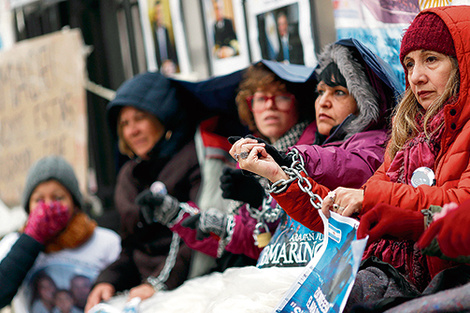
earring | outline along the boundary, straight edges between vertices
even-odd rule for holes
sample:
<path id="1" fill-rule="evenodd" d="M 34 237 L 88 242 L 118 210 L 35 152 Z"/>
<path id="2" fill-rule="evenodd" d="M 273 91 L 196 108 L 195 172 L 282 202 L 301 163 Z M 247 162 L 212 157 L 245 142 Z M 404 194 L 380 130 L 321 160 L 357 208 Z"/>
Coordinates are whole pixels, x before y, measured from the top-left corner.
<path id="1" fill-rule="evenodd" d="M 172 134 L 172 132 L 173 131 L 169 130 L 165 133 L 165 140 L 167 140 L 167 141 L 171 138 Z"/>

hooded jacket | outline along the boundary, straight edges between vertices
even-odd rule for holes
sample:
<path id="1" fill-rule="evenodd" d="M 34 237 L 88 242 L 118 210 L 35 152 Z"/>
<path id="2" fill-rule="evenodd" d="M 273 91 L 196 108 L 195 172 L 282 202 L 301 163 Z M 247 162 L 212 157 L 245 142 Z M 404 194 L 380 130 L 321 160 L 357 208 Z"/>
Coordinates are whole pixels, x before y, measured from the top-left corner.
<path id="1" fill-rule="evenodd" d="M 332 45 L 327 46 L 320 57 L 319 72 L 334 60 L 347 82 L 348 89 L 356 100 L 360 112 L 350 123 L 348 118 L 332 132 L 321 146 L 315 145 L 306 145 L 294 146 L 304 161 L 306 171 L 312 184 L 312 192 L 324 198 L 330 190 L 340 186 L 344 187 L 359 188 L 371 177 L 376 169 L 382 164 L 388 135 L 387 125 L 386 121 L 396 103 L 398 95 L 402 89 L 392 69 L 366 47 L 354 39 L 343 39 Z M 273 197 L 290 216 L 312 230 L 323 232 L 323 224 L 316 209 L 311 205 L 309 196 L 301 191 L 297 183 L 292 183 L 284 193 L 272 193 Z M 363 84 L 367 80 L 371 84 Z M 351 58 L 356 61 L 351 62 Z"/>
<path id="2" fill-rule="evenodd" d="M 460 91 L 457 102 L 444 106 L 444 128 L 440 144 L 441 149 L 437 156 L 434 169 L 436 182 L 434 186 L 422 185 L 415 188 L 409 185 L 392 183 L 386 174 L 392 160 L 386 155 L 384 163 L 364 186 L 363 212 L 369 210 L 377 203 L 383 202 L 406 209 L 415 210 L 427 209 L 431 205 L 442 206 L 447 203 L 454 202 L 459 204 L 470 198 L 470 101 L 468 93 L 469 87 L 470 63 L 470 21 L 468 17 L 470 13 L 470 6 L 447 6 L 449 7 L 435 8 L 425 10 L 420 13 L 431 12 L 438 15 L 446 24 L 452 36 L 457 56 L 460 73 Z M 432 277 L 450 264 L 434 257 L 428 257 L 428 267 Z"/>
<path id="3" fill-rule="evenodd" d="M 173 82 L 159 73 L 147 73 L 138 75 L 122 84 L 118 90 L 115 99 L 109 103 L 107 109 L 108 121 L 115 135 L 119 113 L 124 106 L 131 106 L 153 114 L 164 126 L 166 131 L 171 131 L 171 138 L 163 136 L 151 151 L 149 160 L 142 160 L 137 157 L 126 162 L 119 171 L 114 198 L 115 205 L 120 214 L 121 226 L 122 250 L 120 257 L 100 274 L 96 283 L 110 282 L 117 291 L 129 289 L 140 284 L 150 276 L 157 277 L 163 268 L 170 248 L 172 233 L 167 227 L 161 224 L 144 225 L 139 221 L 140 207 L 134 203 L 137 195 L 157 180 L 164 183 L 168 193 L 181 201 L 196 201 L 201 180 L 200 171 L 193 139 L 196 121 L 189 116 L 186 103 L 194 103 L 187 96 L 186 92 Z M 175 265 L 165 283 L 170 290 L 178 286 L 187 278 L 192 251 L 183 243 L 179 249 Z"/>

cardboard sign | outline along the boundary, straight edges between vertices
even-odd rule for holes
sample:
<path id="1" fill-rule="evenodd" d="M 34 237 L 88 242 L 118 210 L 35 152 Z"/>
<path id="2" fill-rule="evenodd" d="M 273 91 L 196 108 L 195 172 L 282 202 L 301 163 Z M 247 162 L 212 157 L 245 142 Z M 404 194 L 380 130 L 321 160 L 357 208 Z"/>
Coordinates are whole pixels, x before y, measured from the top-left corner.
<path id="1" fill-rule="evenodd" d="M 7 51 L 0 51 L 0 197 L 9 207 L 20 204 L 22 192 L 27 171 L 34 162 L 42 157 L 53 154 L 61 155 L 67 159 L 75 170 L 83 192 L 85 188 L 88 163 L 87 152 L 86 94 L 84 89 L 85 71 L 85 60 L 83 39 L 79 30 L 68 30 L 20 42 Z"/>

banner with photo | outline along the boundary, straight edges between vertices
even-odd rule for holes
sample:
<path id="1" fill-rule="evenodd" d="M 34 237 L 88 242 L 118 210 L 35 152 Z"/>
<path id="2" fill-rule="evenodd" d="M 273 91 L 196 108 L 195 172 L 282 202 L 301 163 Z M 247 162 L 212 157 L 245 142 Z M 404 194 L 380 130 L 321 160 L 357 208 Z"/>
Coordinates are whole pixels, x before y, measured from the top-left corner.
<path id="1" fill-rule="evenodd" d="M 245 22 L 242 0 L 202 0 L 202 12 L 206 36 L 206 44 L 209 57 L 210 71 L 211 75 L 224 75 L 246 67 L 250 64 L 249 51 L 246 37 Z"/>
<path id="2" fill-rule="evenodd" d="M 324 235 L 324 241 L 321 249 L 308 264 L 303 272 L 285 295 L 274 311 L 275 313 L 342 312 L 345 306 L 356 276 L 367 241 L 368 237 L 358 240 L 356 234 L 359 221 L 332 212 L 328 219 L 319 211 L 321 217 L 325 226 Z"/>
<path id="3" fill-rule="evenodd" d="M 308 0 L 252 0 L 246 2 L 247 21 L 249 32 L 249 37 L 252 59 L 254 60 L 265 59 L 288 63 L 305 65 L 315 67 L 317 62 L 312 32 L 311 8 Z"/>
<path id="4" fill-rule="evenodd" d="M 147 68 L 150 72 L 158 70 L 164 74 L 169 76 L 180 73 L 187 74 L 191 72 L 191 68 L 189 58 L 186 38 L 185 36 L 183 20 L 181 14 L 182 10 L 180 0 L 139 0 L 139 7 L 142 23 L 142 27 L 147 63 Z"/>
<path id="5" fill-rule="evenodd" d="M 403 69 L 399 60 L 399 53 L 401 38 L 404 32 L 410 23 L 421 10 L 432 7 L 452 5 L 470 4 L 470 0 L 386 0 L 382 1 L 370 0 L 333 0 L 334 6 L 335 25 L 338 39 L 348 38 L 352 37 L 358 39 L 388 63 L 396 72 L 404 86 L 404 74 Z"/>

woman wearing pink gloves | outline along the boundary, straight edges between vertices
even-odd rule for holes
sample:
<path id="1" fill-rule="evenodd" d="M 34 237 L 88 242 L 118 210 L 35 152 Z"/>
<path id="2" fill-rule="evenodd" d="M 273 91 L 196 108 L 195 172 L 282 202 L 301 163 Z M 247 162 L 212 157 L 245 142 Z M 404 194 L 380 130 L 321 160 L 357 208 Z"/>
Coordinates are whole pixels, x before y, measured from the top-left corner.
<path id="1" fill-rule="evenodd" d="M 53 296 L 34 299 L 35 284 L 39 277 L 50 276 L 49 284 L 57 289 L 69 289 L 72 278 L 77 274 L 85 275 L 93 282 L 101 270 L 116 259 L 120 251 L 120 238 L 115 232 L 100 227 L 82 211 L 83 200 L 73 168 L 64 158 L 57 156 L 49 156 L 39 160 L 29 170 L 23 194 L 24 207 L 29 214 L 27 222 L 23 230 L 6 235 L 0 243 L 0 308 L 12 303 L 15 312 L 51 312 L 54 306 Z M 84 308 L 76 302 L 76 308 L 83 312 Z"/>

